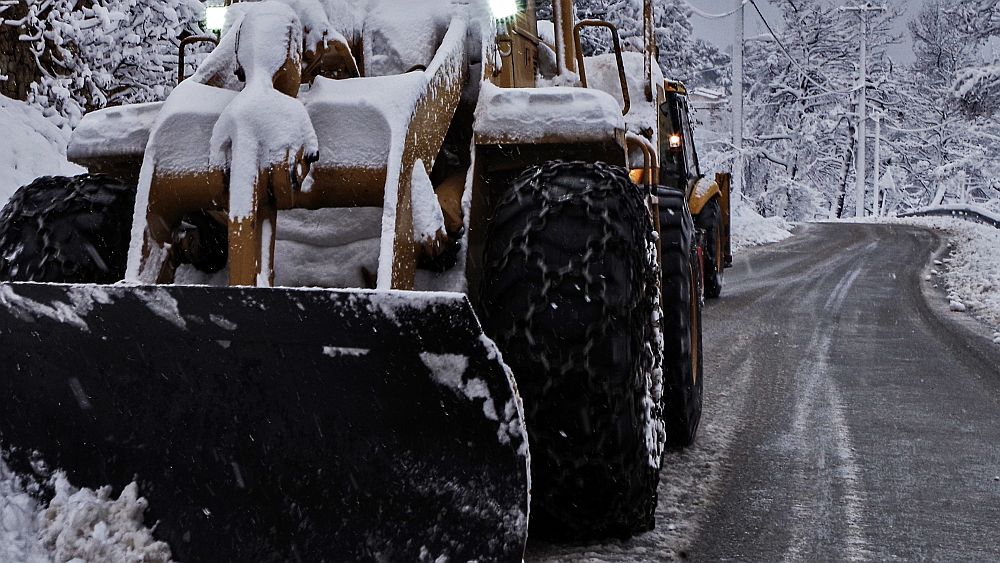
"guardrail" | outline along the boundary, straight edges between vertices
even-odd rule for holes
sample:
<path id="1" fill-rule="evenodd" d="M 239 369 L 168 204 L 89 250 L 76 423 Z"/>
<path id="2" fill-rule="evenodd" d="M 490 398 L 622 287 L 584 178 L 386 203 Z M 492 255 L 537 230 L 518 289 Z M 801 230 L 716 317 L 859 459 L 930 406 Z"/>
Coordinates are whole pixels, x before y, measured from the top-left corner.
<path id="1" fill-rule="evenodd" d="M 977 223 L 991 226 L 1000 230 L 1000 216 L 985 209 L 966 205 L 944 205 L 934 207 L 926 208 L 897 215 L 900 217 L 951 217 L 958 218 Z"/>

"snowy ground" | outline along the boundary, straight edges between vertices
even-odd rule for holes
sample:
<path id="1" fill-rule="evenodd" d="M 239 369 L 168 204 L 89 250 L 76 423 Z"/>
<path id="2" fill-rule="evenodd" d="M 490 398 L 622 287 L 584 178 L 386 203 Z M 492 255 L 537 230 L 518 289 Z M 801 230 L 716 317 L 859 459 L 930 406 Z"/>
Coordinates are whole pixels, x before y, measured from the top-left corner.
<path id="1" fill-rule="evenodd" d="M 32 106 L 0 95 L 0 169 L 0 206 L 19 188 L 44 175 L 75 175 L 84 172 L 83 168 L 70 163 L 65 158 L 66 147 L 68 140 L 63 132 L 42 116 L 40 112 Z"/>
<path id="2" fill-rule="evenodd" d="M 1000 344 L 1000 229 L 959 219 L 943 218 L 908 218 L 892 220 L 905 224 L 931 227 L 946 233 L 949 239 L 949 254 L 935 262 L 928 281 L 940 284 L 947 291 L 951 309 L 957 313 L 968 313 L 992 327 L 994 343 Z"/>

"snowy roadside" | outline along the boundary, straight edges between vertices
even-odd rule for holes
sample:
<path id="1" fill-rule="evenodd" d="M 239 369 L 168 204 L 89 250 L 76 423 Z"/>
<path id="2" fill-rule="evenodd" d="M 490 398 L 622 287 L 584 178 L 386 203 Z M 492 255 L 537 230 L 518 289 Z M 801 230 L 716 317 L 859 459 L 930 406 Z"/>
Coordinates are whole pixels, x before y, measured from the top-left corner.
<path id="1" fill-rule="evenodd" d="M 1000 345 L 1000 250 L 1000 229 L 959 219 L 945 218 L 921 218 L 892 219 L 894 223 L 934 228 L 947 234 L 949 238 L 949 251 L 947 256 L 935 262 L 928 281 L 942 280 L 950 302 L 950 308 L 957 313 L 968 313 L 993 328 L 993 341 Z"/>
<path id="2" fill-rule="evenodd" d="M 779 217 L 766 218 L 745 206 L 740 206 L 735 211 L 732 217 L 732 249 L 734 254 L 746 249 L 753 247 L 779 242 L 792 236 L 793 225 Z"/>

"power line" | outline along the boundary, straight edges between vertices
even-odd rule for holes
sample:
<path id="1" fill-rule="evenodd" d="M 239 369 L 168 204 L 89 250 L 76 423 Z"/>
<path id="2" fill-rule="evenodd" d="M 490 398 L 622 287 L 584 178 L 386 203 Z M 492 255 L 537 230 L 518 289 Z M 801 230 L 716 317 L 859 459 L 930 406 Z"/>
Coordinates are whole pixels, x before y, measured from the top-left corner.
<path id="1" fill-rule="evenodd" d="M 691 4 L 689 0 L 683 0 L 686 5 L 692 10 L 692 12 L 703 18 L 710 19 L 718 19 L 730 17 L 740 11 L 750 0 L 742 0 L 740 7 L 725 13 L 719 14 L 713 14 L 704 11 Z"/>
<path id="2" fill-rule="evenodd" d="M 754 7 L 768 31 L 774 39 L 787 59 L 797 68 L 807 80 L 828 94 L 833 95 L 840 95 L 854 92 L 856 89 L 852 89 L 837 91 L 832 90 L 812 78 L 809 74 L 791 55 L 771 26 L 760 9 L 757 5 L 755 0 L 749 0 L 750 4 Z M 820 70 L 815 71 L 828 82 L 832 82 Z"/>

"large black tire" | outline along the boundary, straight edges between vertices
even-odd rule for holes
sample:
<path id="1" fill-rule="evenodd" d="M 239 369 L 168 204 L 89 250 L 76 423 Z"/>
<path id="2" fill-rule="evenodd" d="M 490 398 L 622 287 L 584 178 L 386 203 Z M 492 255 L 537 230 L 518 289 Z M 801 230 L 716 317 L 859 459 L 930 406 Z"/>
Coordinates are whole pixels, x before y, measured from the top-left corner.
<path id="1" fill-rule="evenodd" d="M 663 360 L 664 387 L 663 408 L 667 445 L 672 448 L 684 448 L 694 443 L 700 422 L 703 404 L 702 332 L 701 327 L 702 300 L 700 241 L 683 192 L 669 188 L 657 188 L 661 235 L 662 300 L 664 345 Z"/>
<path id="2" fill-rule="evenodd" d="M 487 334 L 497 342 L 523 396 L 532 460 L 531 536 L 555 540 L 627 537 L 653 528 L 663 436 L 659 410 L 659 344 L 654 323 L 657 294 L 654 228 L 643 195 L 624 169 L 608 165 L 577 162 L 555 162 L 532 168 L 516 179 L 497 207 L 488 232 L 479 307 Z"/>
<path id="3" fill-rule="evenodd" d="M 717 197 L 708 202 L 696 218 L 696 227 L 704 233 L 705 246 L 704 259 L 705 287 L 705 297 L 713 299 L 720 297 L 723 289 L 724 273 L 724 259 L 722 214 L 720 201 Z"/>
<path id="4" fill-rule="evenodd" d="M 43 177 L 17 191 L 0 213 L 0 280 L 63 283 L 90 283 L 105 284 L 116 283 L 124 278 L 128 253 L 136 189 L 107 176 L 95 175 L 82 175 L 74 177 Z"/>

